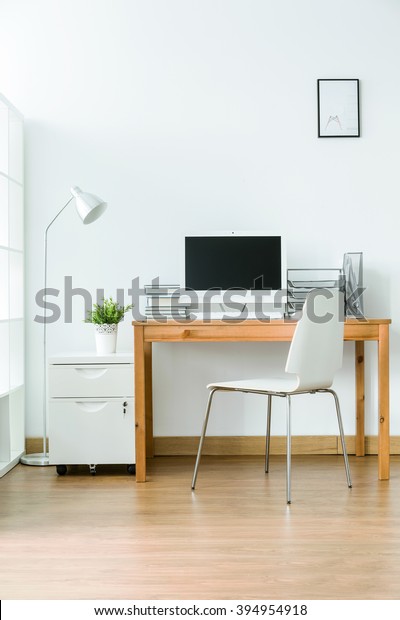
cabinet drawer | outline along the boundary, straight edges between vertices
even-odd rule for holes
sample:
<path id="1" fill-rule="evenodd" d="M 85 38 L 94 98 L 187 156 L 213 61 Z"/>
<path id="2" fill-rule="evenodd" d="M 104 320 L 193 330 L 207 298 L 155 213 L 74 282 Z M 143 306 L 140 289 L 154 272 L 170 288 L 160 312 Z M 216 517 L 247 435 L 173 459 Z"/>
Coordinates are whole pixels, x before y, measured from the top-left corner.
<path id="1" fill-rule="evenodd" d="M 50 464 L 135 464 L 135 456 L 134 399 L 81 399 L 55 399 L 49 401 L 49 456 Z M 127 401 L 125 414 L 123 405 Z"/>
<path id="2" fill-rule="evenodd" d="M 49 398 L 76 397 L 132 397 L 134 388 L 133 364 L 127 364 L 58 365 L 53 364 L 49 366 Z"/>

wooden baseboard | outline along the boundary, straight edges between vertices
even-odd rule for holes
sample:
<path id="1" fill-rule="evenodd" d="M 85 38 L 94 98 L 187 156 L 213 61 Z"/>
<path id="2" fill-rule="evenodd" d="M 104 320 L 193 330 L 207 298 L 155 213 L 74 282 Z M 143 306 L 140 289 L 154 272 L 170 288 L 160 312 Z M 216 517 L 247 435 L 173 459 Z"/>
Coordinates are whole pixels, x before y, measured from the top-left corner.
<path id="1" fill-rule="evenodd" d="M 25 449 L 27 454 L 38 453 L 42 453 L 43 451 L 43 438 L 35 437 L 28 437 L 25 441 Z M 48 448 L 48 440 L 47 442 L 47 450 Z"/>
<path id="2" fill-rule="evenodd" d="M 210 436 L 205 439 L 203 454 L 214 455 L 261 455 L 265 453 L 265 436 Z M 292 454 L 342 454 L 340 438 L 336 436 L 292 436 Z M 154 437 L 154 456 L 196 455 L 198 446 L 199 437 Z M 271 455 L 286 454 L 286 436 L 271 436 Z M 378 436 L 365 436 L 365 455 L 374 455 L 378 454 Z M 44 441 L 40 438 L 26 438 L 26 453 L 42 452 Z M 392 436 L 390 440 L 391 454 L 400 454 L 400 436 Z M 355 436 L 346 436 L 346 443 L 348 454 L 355 454 Z"/>
<path id="3" fill-rule="evenodd" d="M 265 436 L 210 436 L 205 439 L 203 450 L 203 454 L 207 455 L 261 455 L 265 453 Z M 292 454 L 299 454 L 337 454 L 337 438 L 333 436 L 314 437 L 310 436 L 293 436 L 292 441 Z M 197 453 L 199 439 L 195 437 L 154 437 L 154 455 L 193 455 Z M 286 436 L 272 436 L 271 441 L 271 454 L 286 454 Z"/>

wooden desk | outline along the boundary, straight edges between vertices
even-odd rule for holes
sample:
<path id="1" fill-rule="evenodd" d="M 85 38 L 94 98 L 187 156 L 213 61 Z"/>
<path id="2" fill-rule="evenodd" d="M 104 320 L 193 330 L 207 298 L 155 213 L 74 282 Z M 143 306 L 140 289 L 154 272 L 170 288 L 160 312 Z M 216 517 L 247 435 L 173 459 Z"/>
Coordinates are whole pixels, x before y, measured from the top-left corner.
<path id="1" fill-rule="evenodd" d="M 254 320 L 225 322 L 219 321 L 178 323 L 174 321 L 160 323 L 155 321 L 141 322 L 134 322 L 135 398 L 136 450 L 136 482 L 146 482 L 146 456 L 153 456 L 152 372 L 152 342 L 246 342 L 291 341 L 296 323 L 292 320 L 273 320 L 269 322 Z M 378 420 L 379 424 L 378 445 L 378 476 L 380 480 L 389 480 L 389 456 L 390 452 L 389 429 L 389 329 L 390 319 L 370 319 L 363 321 L 348 319 L 345 324 L 344 337 L 345 341 L 355 341 L 356 422 L 356 456 L 365 455 L 364 438 L 364 341 L 378 341 Z"/>

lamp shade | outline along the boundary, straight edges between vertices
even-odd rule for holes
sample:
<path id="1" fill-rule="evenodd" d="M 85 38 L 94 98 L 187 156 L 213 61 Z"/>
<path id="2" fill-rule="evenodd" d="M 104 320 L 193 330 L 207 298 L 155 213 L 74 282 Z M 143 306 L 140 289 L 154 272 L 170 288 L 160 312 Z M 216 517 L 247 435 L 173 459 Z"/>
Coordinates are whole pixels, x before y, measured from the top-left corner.
<path id="1" fill-rule="evenodd" d="M 95 195 L 83 191 L 78 187 L 76 186 L 71 188 L 71 192 L 75 199 L 75 203 L 77 211 L 82 220 L 85 225 L 93 222 L 101 216 L 107 207 L 107 203 Z"/>

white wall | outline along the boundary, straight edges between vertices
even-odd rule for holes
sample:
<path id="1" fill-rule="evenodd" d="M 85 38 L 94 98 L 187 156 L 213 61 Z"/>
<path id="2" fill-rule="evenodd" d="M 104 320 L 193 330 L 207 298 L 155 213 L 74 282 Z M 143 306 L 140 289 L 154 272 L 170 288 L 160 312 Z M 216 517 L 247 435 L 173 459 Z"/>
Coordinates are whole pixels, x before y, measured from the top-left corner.
<path id="1" fill-rule="evenodd" d="M 158 274 L 163 281 L 176 280 L 181 272 L 181 239 L 186 231 L 214 229 L 266 229 L 282 231 L 287 237 L 289 267 L 340 266 L 344 251 L 364 251 L 369 316 L 392 316 L 392 433 L 400 434 L 398 382 L 400 344 L 398 335 L 400 306 L 398 249 L 400 189 L 398 179 L 400 132 L 400 77 L 398 73 L 400 4 L 394 0 L 289 0 L 57 0 L 2 0 L 0 7 L 0 89 L 26 116 L 27 368 L 27 435 L 41 434 L 41 326 L 35 322 L 35 292 L 42 287 L 42 239 L 45 226 L 68 199 L 70 186 L 76 184 L 107 199 L 109 208 L 102 220 L 83 228 L 72 209 L 64 213 L 51 230 L 49 245 L 49 286 L 62 288 L 64 275 L 71 275 L 75 286 L 114 294 L 117 287 L 128 289 L 132 278 L 139 275 L 143 283 Z M 155 430 L 158 435 L 198 434 L 205 401 L 207 381 L 260 373 L 284 362 L 286 345 L 202 345 L 155 345 Z M 360 139 L 317 139 L 316 79 L 333 77 L 361 79 L 362 135 Z M 230 418 L 218 415 L 210 432 L 225 434 L 264 433 L 264 403 L 258 399 L 229 400 Z M 91 326 L 82 323 L 82 304 L 76 299 L 73 325 L 58 323 L 49 329 L 49 352 L 94 348 Z M 344 368 L 336 384 L 342 395 L 346 432 L 354 432 L 353 346 L 347 345 Z M 377 433 L 375 343 L 367 346 L 367 433 Z M 294 426 L 294 433 L 336 433 L 335 417 L 309 417 L 316 403 L 297 405 L 307 418 Z M 121 348 L 132 347 L 130 322 L 125 322 L 120 339 Z M 279 416 L 274 422 L 273 432 L 284 432 Z M 255 412 L 253 416 L 243 416 L 243 410 Z"/>

